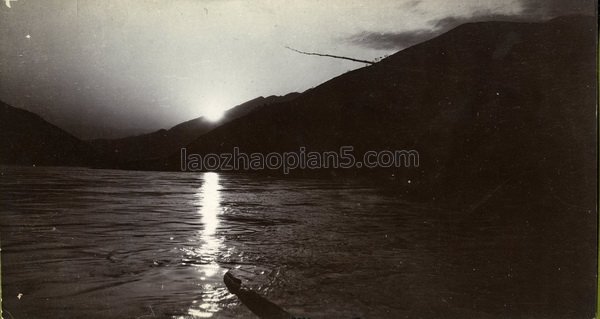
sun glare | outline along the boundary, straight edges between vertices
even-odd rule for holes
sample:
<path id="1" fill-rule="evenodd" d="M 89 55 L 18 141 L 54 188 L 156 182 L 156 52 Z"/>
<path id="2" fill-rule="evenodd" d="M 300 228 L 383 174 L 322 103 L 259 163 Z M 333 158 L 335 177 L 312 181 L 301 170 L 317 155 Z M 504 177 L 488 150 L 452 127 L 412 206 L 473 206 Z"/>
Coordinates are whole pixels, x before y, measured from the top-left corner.
<path id="1" fill-rule="evenodd" d="M 206 111 L 204 115 L 205 118 L 209 121 L 214 122 L 218 121 L 223 118 L 224 112 L 223 110 L 216 107 L 212 107 Z"/>

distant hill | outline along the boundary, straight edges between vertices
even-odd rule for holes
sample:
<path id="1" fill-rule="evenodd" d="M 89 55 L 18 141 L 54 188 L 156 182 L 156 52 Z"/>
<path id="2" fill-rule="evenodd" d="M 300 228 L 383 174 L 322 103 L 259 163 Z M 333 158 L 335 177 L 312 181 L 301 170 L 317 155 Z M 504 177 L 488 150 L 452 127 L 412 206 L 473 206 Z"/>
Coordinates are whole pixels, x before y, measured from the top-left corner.
<path id="1" fill-rule="evenodd" d="M 564 190 L 571 200 L 584 197 L 588 204 L 594 201 L 595 169 L 596 143 L 595 132 L 596 64 L 595 60 L 596 20 L 589 17 L 565 17 L 542 23 L 482 22 L 462 25 L 440 36 L 397 53 L 374 65 L 346 73 L 302 94 L 288 102 L 269 105 L 219 127 L 188 144 L 188 151 L 199 154 L 229 152 L 236 146 L 243 152 L 297 151 L 301 145 L 310 150 L 336 150 L 343 145 L 353 145 L 357 154 L 367 150 L 400 149 L 414 149 L 420 152 L 421 168 L 387 171 L 383 174 L 393 174 L 399 182 L 412 181 L 403 191 L 431 200 L 447 200 L 475 204 L 503 183 L 514 183 L 520 180 L 536 180 L 540 187 Z M 126 167 L 136 169 L 178 170 L 180 166 L 179 151 L 164 159 L 129 163 Z M 374 173 L 363 168 L 363 173 Z"/>
<path id="2" fill-rule="evenodd" d="M 88 144 L 59 128 L 49 123 L 39 116 L 28 111 L 16 108 L 0 101 L 0 164 L 30 165 L 50 165 L 57 166 L 88 165 L 95 157 L 92 149 Z"/>
<path id="3" fill-rule="evenodd" d="M 151 133 L 135 136 L 117 139 L 103 139 L 91 140 L 90 142 L 99 153 L 117 162 L 164 157 L 173 153 L 202 135 L 219 126 L 250 113 L 266 105 L 288 101 L 296 97 L 299 93 L 291 93 L 284 96 L 279 96 L 259 97 L 229 109 L 221 120 L 214 122 L 209 121 L 201 117 L 184 122 L 173 127 L 168 130 L 162 129 Z M 103 166 L 107 166 L 118 165 L 110 161 L 103 163 Z"/>

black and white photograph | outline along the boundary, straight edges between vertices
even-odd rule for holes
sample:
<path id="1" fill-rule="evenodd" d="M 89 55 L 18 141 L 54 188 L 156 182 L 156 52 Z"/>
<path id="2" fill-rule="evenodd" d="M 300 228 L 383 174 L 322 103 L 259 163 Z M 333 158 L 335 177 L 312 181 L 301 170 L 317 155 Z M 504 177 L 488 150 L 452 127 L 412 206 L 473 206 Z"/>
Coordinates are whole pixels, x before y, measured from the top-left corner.
<path id="1" fill-rule="evenodd" d="M 596 0 L 0 0 L 0 319 L 64 318 L 269 319 L 430 319 L 598 319 L 598 19 Z"/>

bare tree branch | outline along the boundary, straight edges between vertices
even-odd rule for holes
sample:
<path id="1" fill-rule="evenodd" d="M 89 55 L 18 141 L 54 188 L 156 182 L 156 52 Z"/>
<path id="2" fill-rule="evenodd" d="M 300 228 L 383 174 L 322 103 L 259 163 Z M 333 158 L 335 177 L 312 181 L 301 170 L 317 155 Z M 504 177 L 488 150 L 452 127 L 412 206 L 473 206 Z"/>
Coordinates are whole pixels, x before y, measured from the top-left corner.
<path id="1" fill-rule="evenodd" d="M 347 60 L 360 63 L 373 64 L 377 63 L 373 61 L 372 61 L 357 59 L 349 57 L 340 56 L 327 54 L 318 53 L 310 52 L 306 52 L 295 49 L 288 46 L 285 47 L 290 50 L 301 54 L 317 56 L 334 58 Z"/>

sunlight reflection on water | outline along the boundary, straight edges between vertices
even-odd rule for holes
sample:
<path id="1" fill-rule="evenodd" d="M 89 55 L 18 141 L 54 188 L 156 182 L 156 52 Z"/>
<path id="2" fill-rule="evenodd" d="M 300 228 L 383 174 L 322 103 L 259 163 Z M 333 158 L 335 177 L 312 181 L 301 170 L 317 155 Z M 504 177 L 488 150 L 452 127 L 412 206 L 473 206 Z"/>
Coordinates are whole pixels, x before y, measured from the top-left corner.
<path id="1" fill-rule="evenodd" d="M 217 229 L 219 225 L 219 216 L 222 212 L 220 191 L 221 187 L 218 174 L 213 172 L 209 172 L 203 174 L 203 183 L 197 195 L 200 202 L 200 208 L 199 212 L 203 228 L 200 232 L 201 245 L 198 249 L 187 252 L 202 261 L 198 268 L 200 279 L 205 282 L 219 282 L 222 275 L 222 270 L 219 266 L 216 261 L 223 243 L 221 238 L 217 237 Z M 219 302 L 223 296 L 227 294 L 224 288 L 219 288 L 210 283 L 202 284 L 201 300 L 197 300 L 188 311 L 189 315 L 196 318 L 206 318 L 211 317 L 221 309 Z"/>

